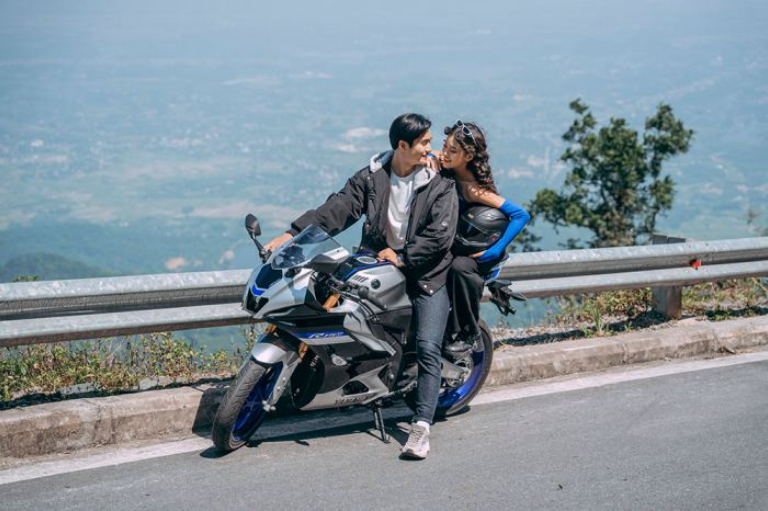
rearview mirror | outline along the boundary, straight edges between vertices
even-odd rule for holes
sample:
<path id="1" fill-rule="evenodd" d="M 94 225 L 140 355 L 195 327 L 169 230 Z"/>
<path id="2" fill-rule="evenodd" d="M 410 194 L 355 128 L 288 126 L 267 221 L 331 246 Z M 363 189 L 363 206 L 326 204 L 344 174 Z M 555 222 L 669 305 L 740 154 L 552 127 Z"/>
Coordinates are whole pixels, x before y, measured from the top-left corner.
<path id="1" fill-rule="evenodd" d="M 318 254 L 307 263 L 306 267 L 323 274 L 332 274 L 339 266 L 342 263 L 324 254 Z"/>
<path id="2" fill-rule="evenodd" d="M 260 236 L 261 232 L 260 225 L 258 219 L 252 214 L 248 214 L 245 219 L 245 227 L 246 229 L 252 237 Z"/>

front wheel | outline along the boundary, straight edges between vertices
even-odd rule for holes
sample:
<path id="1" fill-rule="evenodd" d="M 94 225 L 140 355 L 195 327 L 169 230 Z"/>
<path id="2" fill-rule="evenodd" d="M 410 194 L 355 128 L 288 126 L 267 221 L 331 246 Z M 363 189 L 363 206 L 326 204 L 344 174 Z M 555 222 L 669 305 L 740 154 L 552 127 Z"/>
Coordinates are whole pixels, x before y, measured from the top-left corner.
<path id="1" fill-rule="evenodd" d="M 481 320 L 480 324 L 481 338 L 473 348 L 472 352 L 460 360 L 456 361 L 457 365 L 461 365 L 470 369 L 469 375 L 461 382 L 447 382 L 443 378 L 441 386 L 435 417 L 445 417 L 457 414 L 466 408 L 483 387 L 491 368 L 493 356 L 493 342 L 487 325 Z M 415 412 L 416 398 L 416 389 L 405 396 L 406 404 Z"/>
<path id="2" fill-rule="evenodd" d="M 263 403 L 269 399 L 281 371 L 281 364 L 266 366 L 262 365 L 251 358 L 241 368 L 219 407 L 213 422 L 212 433 L 213 442 L 218 451 L 229 452 L 239 448 L 253 435 L 263 422 L 267 414 Z"/>

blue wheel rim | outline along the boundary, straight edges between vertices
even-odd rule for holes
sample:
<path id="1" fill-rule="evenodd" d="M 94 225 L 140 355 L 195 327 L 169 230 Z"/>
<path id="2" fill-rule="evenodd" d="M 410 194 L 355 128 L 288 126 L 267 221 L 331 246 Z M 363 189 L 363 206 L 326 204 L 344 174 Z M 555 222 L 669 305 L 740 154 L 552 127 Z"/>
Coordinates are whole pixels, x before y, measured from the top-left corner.
<path id="1" fill-rule="evenodd" d="M 485 351 L 474 351 L 472 354 L 473 368 L 469 377 L 465 383 L 459 387 L 447 390 L 441 393 L 438 400 L 438 409 L 444 409 L 449 408 L 470 394 L 479 383 L 483 372 L 483 366 L 485 358 Z"/>
<path id="2" fill-rule="evenodd" d="M 234 441 L 239 441 L 246 440 L 259 427 L 266 417 L 267 413 L 264 409 L 263 405 L 263 401 L 267 400 L 271 394 L 277 381 L 281 364 L 270 367 L 250 392 L 237 417 L 233 429 L 232 434 Z"/>

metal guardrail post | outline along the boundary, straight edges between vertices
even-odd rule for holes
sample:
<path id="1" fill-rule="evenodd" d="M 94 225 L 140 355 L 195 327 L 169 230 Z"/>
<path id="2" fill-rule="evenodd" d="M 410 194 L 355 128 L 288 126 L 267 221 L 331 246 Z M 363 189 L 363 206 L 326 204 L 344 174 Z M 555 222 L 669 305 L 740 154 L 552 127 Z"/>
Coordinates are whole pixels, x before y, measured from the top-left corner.
<path id="1" fill-rule="evenodd" d="M 651 287 L 653 301 L 652 306 L 653 310 L 666 316 L 671 319 L 680 319 L 682 312 L 682 296 L 683 286 L 666 286 L 664 287 Z M 654 245 L 674 243 L 685 243 L 687 240 L 683 238 L 654 234 L 651 241 Z"/>

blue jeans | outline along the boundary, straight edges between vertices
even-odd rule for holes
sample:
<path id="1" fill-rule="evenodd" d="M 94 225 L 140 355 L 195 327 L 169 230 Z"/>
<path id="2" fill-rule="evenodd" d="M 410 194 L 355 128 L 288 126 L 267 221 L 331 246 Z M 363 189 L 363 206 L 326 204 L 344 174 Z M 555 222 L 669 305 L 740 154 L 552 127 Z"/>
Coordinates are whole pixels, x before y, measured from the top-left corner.
<path id="1" fill-rule="evenodd" d="M 420 294 L 413 300 L 414 316 L 416 323 L 416 340 L 418 371 L 415 421 L 425 421 L 432 424 L 436 409 L 440 390 L 441 374 L 441 352 L 444 333 L 448 318 L 450 303 L 447 290 L 445 286 L 432 295 Z"/>

